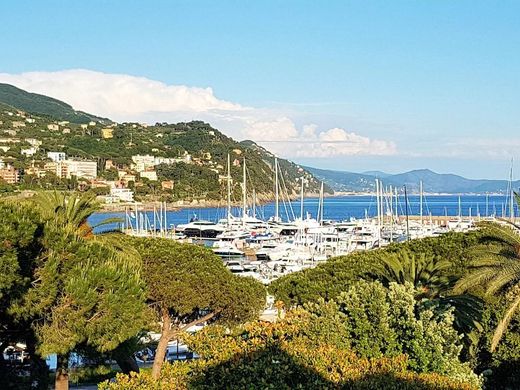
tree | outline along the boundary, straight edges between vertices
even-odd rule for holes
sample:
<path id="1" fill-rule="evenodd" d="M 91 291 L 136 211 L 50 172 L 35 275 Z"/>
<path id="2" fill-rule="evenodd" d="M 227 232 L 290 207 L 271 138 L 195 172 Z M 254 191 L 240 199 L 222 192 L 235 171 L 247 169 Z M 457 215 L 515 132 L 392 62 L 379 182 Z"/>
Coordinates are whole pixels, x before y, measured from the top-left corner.
<path id="1" fill-rule="evenodd" d="M 153 378 L 158 378 L 166 354 L 168 342 L 175 338 L 184 331 L 198 324 L 218 320 L 222 322 L 238 322 L 257 317 L 265 302 L 265 289 L 261 284 L 250 278 L 243 278 L 233 275 L 224 265 L 221 259 L 205 248 L 189 244 L 180 244 L 170 240 L 160 239 L 131 239 L 131 245 L 137 248 L 143 262 L 142 273 L 147 286 L 147 301 L 156 311 L 161 333 L 155 356 L 152 372 Z"/>
<path id="2" fill-rule="evenodd" d="M 110 351 L 137 334 L 147 323 L 144 299 L 144 287 L 139 274 L 140 264 L 136 256 L 127 256 L 113 243 L 114 239 L 108 235 L 99 239 L 93 235 L 93 229 L 86 220 L 97 207 L 88 194 L 80 196 L 50 193 L 37 196 L 34 202 L 44 221 L 40 252 L 30 278 L 31 286 L 16 304 L 12 305 L 11 313 L 21 320 L 32 321 L 38 340 L 38 351 L 43 355 L 58 353 L 58 366 L 56 378 L 56 389 L 68 389 L 67 355 L 76 348 L 85 345 L 101 352 Z"/>
<path id="3" fill-rule="evenodd" d="M 520 305 L 520 227 L 512 223 L 504 222 L 500 224 L 494 223 L 482 223 L 483 239 L 482 244 L 474 248 L 473 252 L 476 258 L 472 265 L 470 272 L 459 281 L 456 286 L 457 291 L 466 291 L 484 286 L 487 297 L 499 293 L 509 293 L 510 301 L 509 306 L 496 328 L 494 335 L 491 341 L 491 351 L 495 350 L 515 313 L 519 311 Z"/>
<path id="4" fill-rule="evenodd" d="M 418 308 L 412 286 L 392 284 L 388 290 L 379 283 L 361 282 L 352 286 L 338 301 L 322 302 L 305 307 L 289 310 L 284 318 L 272 323 L 254 321 L 233 327 L 221 326 L 209 326 L 198 332 L 182 337 L 188 346 L 199 355 L 200 359 L 166 365 L 159 381 L 153 381 L 146 372 L 132 378 L 119 376 L 115 383 L 103 383 L 100 388 L 105 390 L 136 389 L 188 389 L 236 388 L 245 389 L 268 388 L 279 389 L 304 388 L 387 389 L 475 389 L 480 387 L 480 379 L 458 360 L 459 344 L 458 335 L 451 326 L 452 315 L 448 313 L 442 318 L 434 318 L 431 311 Z"/>
<path id="5" fill-rule="evenodd" d="M 41 248 L 42 230 L 42 220 L 34 210 L 24 205 L 14 203 L 2 202 L 0 206 L 0 237 L 3 237 L 0 241 L 0 388 L 23 388 L 21 384 L 20 371 L 13 370 L 3 358 L 3 351 L 8 345 L 23 341 L 27 346 L 27 351 L 30 355 L 29 385 L 41 389 L 48 389 L 48 369 L 44 359 L 36 351 L 36 339 L 30 321 L 22 321 L 13 316 L 10 310 L 11 306 L 25 294 L 30 286 L 32 273 Z"/>

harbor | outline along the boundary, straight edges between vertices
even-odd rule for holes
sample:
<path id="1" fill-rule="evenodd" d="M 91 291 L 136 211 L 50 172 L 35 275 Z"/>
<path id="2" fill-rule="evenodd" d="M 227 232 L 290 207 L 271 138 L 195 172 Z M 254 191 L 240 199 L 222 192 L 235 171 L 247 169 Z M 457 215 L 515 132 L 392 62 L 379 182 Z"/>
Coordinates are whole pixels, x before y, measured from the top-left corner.
<path id="1" fill-rule="evenodd" d="M 376 194 L 361 197 L 357 196 L 325 197 L 322 187 L 319 198 L 305 198 L 305 184 L 302 177 L 300 198 L 296 200 L 290 198 L 283 185 L 284 181 L 275 160 L 275 201 L 266 205 L 257 205 L 254 188 L 248 190 L 248 173 L 245 159 L 243 163 L 243 174 L 241 207 L 231 206 L 238 201 L 231 196 L 231 176 L 227 177 L 228 194 L 226 208 L 187 209 L 171 211 L 165 202 L 148 208 L 137 204 L 126 207 L 124 213 L 113 214 L 122 220 L 115 228 L 133 236 L 144 237 L 158 237 L 207 246 L 221 258 L 231 272 L 243 276 L 250 276 L 266 284 L 284 275 L 313 267 L 333 257 L 347 255 L 357 251 L 372 250 L 408 240 L 438 236 L 450 232 L 464 232 L 474 229 L 478 222 L 505 219 L 513 220 L 518 213 L 512 191 L 506 195 L 434 196 L 424 194 L 419 182 L 420 194 L 409 195 L 405 188 L 395 188 L 385 186 L 383 181 L 376 179 Z"/>

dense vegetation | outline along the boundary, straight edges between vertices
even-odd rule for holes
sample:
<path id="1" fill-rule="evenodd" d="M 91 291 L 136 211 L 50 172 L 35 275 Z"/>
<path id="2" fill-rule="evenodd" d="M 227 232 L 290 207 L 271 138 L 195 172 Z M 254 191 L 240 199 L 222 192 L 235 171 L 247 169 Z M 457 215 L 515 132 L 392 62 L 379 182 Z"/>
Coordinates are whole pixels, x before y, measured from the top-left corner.
<path id="1" fill-rule="evenodd" d="M 31 166 L 41 169 L 48 160 L 46 152 L 64 152 L 71 158 L 92 160 L 97 162 L 99 176 L 108 180 L 115 180 L 114 169 L 106 166 L 107 160 L 111 160 L 114 166 L 131 173 L 132 155 L 151 155 L 161 158 L 179 159 L 177 163 L 156 167 L 159 182 L 151 182 L 137 176 L 137 182 L 131 184 L 136 191 L 137 197 L 143 199 L 171 201 L 182 200 L 224 200 L 226 196 L 227 155 L 231 157 L 231 174 L 233 181 L 232 191 L 234 200 L 240 200 L 243 158 L 246 159 L 249 189 L 255 189 L 260 201 L 272 198 L 274 189 L 274 155 L 251 141 L 237 142 L 206 123 L 199 121 L 173 124 L 157 123 L 152 126 L 136 123 L 115 123 L 75 111 L 65 103 L 41 95 L 31 94 L 5 84 L 0 84 L 0 138 L 4 139 L 0 144 L 9 150 L 0 150 L 0 159 L 21 170 L 21 184 L 11 187 L 3 185 L 3 189 L 39 189 L 44 188 L 75 189 L 89 187 L 84 180 L 78 188 L 78 182 L 57 178 L 50 174 L 43 177 L 28 173 Z M 305 177 L 305 190 L 310 193 L 318 193 L 320 184 L 308 171 L 289 161 L 280 159 L 279 164 L 283 185 L 289 194 L 294 195 L 299 192 L 301 176 Z M 21 151 L 32 147 L 28 140 L 42 141 L 35 154 L 27 155 Z M 174 189 L 162 189 L 160 181 L 173 180 Z M 46 126 L 61 123 L 56 130 L 49 130 Z M 111 133 L 109 137 L 103 137 L 103 130 L 108 128 Z M 327 193 L 332 191 L 326 186 Z M 20 114 L 19 110 L 29 114 Z"/>
<path id="2" fill-rule="evenodd" d="M 153 239 L 133 242 L 139 250 L 132 249 L 119 234 L 94 235 L 86 220 L 98 207 L 90 195 L 65 195 L 58 193 L 42 193 L 24 204 L 0 203 L 1 235 L 0 250 L 0 339 L 3 349 L 18 342 L 24 342 L 31 357 L 29 367 L 9 363 L 0 358 L 0 388 L 46 388 L 49 377 L 45 363 L 42 358 L 50 354 L 57 354 L 56 389 L 68 389 L 69 366 L 67 361 L 73 351 L 99 364 L 111 359 L 116 360 L 123 371 L 128 372 L 137 368 L 131 354 L 139 348 L 137 340 L 142 331 L 158 328 L 158 319 L 150 315 L 156 307 L 168 309 L 179 330 L 191 324 L 221 320 L 229 322 L 241 322 L 257 314 L 264 302 L 265 290 L 259 283 L 233 275 L 211 251 L 191 245 Z M 236 293 L 243 297 L 242 302 L 232 299 Z M 164 279 L 167 270 L 173 279 Z M 164 298 L 166 306 L 159 302 L 158 297 Z M 173 336 L 164 331 L 167 340 Z M 204 316 L 211 311 L 213 315 L 209 318 Z"/>

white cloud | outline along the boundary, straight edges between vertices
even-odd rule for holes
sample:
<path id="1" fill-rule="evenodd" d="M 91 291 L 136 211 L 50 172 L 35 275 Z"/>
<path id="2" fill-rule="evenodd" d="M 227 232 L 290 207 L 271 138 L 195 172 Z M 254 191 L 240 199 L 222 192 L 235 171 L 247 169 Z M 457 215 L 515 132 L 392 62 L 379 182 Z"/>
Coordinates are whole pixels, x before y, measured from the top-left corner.
<path id="1" fill-rule="evenodd" d="M 211 88 L 190 87 L 182 85 L 170 85 L 150 79 L 121 74 L 110 74 L 81 69 L 51 72 L 30 72 L 18 74 L 0 73 L 0 82 L 8 83 L 29 91 L 51 96 L 69 103 L 76 109 L 113 119 L 120 122 L 124 121 L 163 122 L 188 121 L 194 119 L 205 120 L 235 139 L 252 139 L 282 157 L 306 157 L 323 158 L 347 155 L 390 155 L 396 153 L 396 146 L 393 142 L 372 139 L 340 128 L 334 128 L 320 132 L 317 125 L 311 124 L 305 125 L 299 130 L 293 120 L 286 114 L 269 110 L 247 107 L 217 98 Z"/>

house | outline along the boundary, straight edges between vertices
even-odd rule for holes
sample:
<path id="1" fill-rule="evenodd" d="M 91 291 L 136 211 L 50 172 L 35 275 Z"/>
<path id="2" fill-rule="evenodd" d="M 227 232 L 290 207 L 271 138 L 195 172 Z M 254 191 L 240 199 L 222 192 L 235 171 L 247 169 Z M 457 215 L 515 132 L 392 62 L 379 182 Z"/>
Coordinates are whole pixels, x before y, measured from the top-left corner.
<path id="1" fill-rule="evenodd" d="M 164 190 L 173 190 L 174 186 L 174 181 L 172 180 L 166 180 L 161 182 L 161 188 Z"/>
<path id="2" fill-rule="evenodd" d="M 131 157 L 133 162 L 132 167 L 133 170 L 134 168 L 137 172 L 141 172 L 147 170 L 145 169 L 153 168 L 155 165 L 155 157 L 150 155 L 135 155 Z"/>
<path id="3" fill-rule="evenodd" d="M 20 139 L 16 138 L 0 138 L 0 143 L 20 143 Z"/>
<path id="4" fill-rule="evenodd" d="M 102 129 L 101 130 L 102 138 L 105 139 L 109 139 L 113 138 L 113 133 L 114 129 L 110 128 L 104 128 Z"/>
<path id="5" fill-rule="evenodd" d="M 9 135 L 11 136 L 15 136 L 17 135 L 17 131 L 16 130 L 8 129 L 9 130 L 4 130 L 4 133 Z"/>
<path id="6" fill-rule="evenodd" d="M 4 180 L 6 183 L 11 184 L 15 184 L 19 182 L 19 171 L 16 169 L 12 167 L 6 167 L 1 169 L 0 170 L 0 178 Z"/>
<path id="7" fill-rule="evenodd" d="M 88 125 L 89 126 L 96 126 L 96 122 L 94 121 L 90 121 Z"/>
<path id="8" fill-rule="evenodd" d="M 146 171 L 140 172 L 140 178 L 146 178 L 152 181 L 156 181 L 158 180 L 156 171 L 154 170 L 148 170 Z"/>
<path id="9" fill-rule="evenodd" d="M 35 119 L 31 118 L 26 118 L 26 120 L 25 118 L 26 122 L 31 124 L 35 123 Z"/>
<path id="10" fill-rule="evenodd" d="M 110 191 L 110 195 L 109 195 L 105 198 L 106 203 L 130 202 L 134 202 L 134 195 L 133 191 L 127 188 L 111 188 Z"/>
<path id="11" fill-rule="evenodd" d="M 24 155 L 28 156 L 32 156 L 37 153 L 38 149 L 37 147 L 32 147 L 25 149 L 21 149 L 21 154 Z"/>
<path id="12" fill-rule="evenodd" d="M 58 162 L 66 160 L 67 158 L 66 154 L 63 152 L 48 152 L 47 155 L 48 158 L 55 162 Z"/>
<path id="13" fill-rule="evenodd" d="M 88 124 L 82 124 L 80 125 L 81 129 L 85 129 L 84 130 L 88 128 Z"/>
<path id="14" fill-rule="evenodd" d="M 59 131 L 59 125 L 57 124 L 48 124 L 47 126 L 48 130 L 55 131 Z"/>
<path id="15" fill-rule="evenodd" d="M 71 122 L 67 121 L 62 121 L 58 122 L 58 125 L 61 126 L 65 126 L 69 124 Z"/>
<path id="16" fill-rule="evenodd" d="M 70 134 L 71 131 L 70 128 L 65 128 L 62 130 L 62 134 Z"/>
<path id="17" fill-rule="evenodd" d="M 115 166 L 112 160 L 110 159 L 109 159 L 105 161 L 105 170 L 108 170 L 112 168 L 115 168 Z"/>
<path id="18" fill-rule="evenodd" d="M 12 121 L 12 127 L 15 128 L 24 127 L 26 126 L 25 122 L 21 121 Z"/>
<path id="19" fill-rule="evenodd" d="M 37 139 L 31 138 L 27 138 L 23 140 L 29 144 L 34 147 L 38 147 L 42 145 L 42 141 L 41 141 Z"/>

